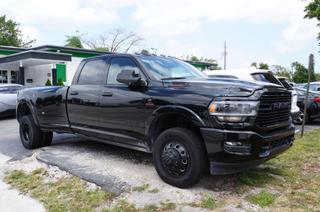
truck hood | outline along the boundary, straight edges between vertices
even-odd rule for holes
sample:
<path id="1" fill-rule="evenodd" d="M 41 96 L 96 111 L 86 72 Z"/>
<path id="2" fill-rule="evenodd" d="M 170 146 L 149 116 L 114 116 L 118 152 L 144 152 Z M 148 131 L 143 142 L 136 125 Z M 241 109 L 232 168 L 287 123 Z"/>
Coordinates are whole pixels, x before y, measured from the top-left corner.
<path id="1" fill-rule="evenodd" d="M 193 91 L 194 93 L 213 96 L 234 96 L 239 97 L 252 95 L 256 90 L 261 90 L 265 88 L 282 88 L 281 86 L 274 84 L 261 82 L 249 81 L 245 81 L 236 79 L 214 78 L 195 78 L 191 79 L 183 79 L 163 80 L 163 85 L 166 87 L 176 89 L 183 89 Z"/>

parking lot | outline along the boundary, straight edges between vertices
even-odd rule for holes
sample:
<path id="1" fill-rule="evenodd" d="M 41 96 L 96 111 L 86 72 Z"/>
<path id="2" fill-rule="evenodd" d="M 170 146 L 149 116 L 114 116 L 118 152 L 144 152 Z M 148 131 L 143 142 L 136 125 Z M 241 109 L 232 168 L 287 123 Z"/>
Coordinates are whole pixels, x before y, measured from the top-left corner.
<path id="1" fill-rule="evenodd" d="M 152 164 L 152 159 L 151 155 L 135 151 L 108 145 L 86 140 L 73 135 L 65 134 L 54 134 L 53 144 L 51 146 L 35 150 L 26 150 L 21 144 L 18 132 L 18 122 L 14 119 L 6 119 L 0 121 L 1 136 L 0 147 L 0 153 L 10 157 L 12 161 L 20 161 L 33 156 L 39 161 L 57 167 L 83 179 L 101 186 L 105 190 L 114 193 L 119 196 L 124 197 L 138 206 L 142 206 L 146 204 L 157 204 L 161 201 L 166 200 L 170 200 L 176 203 L 194 202 L 201 199 L 204 194 L 210 194 L 222 197 L 229 194 L 234 191 L 235 185 L 234 176 L 207 176 L 197 185 L 189 189 L 179 189 L 168 185 L 161 181 L 156 172 Z M 146 184 L 152 188 L 156 188 L 161 192 L 152 193 L 148 192 L 144 193 L 130 192 L 132 188 Z M 315 121 L 305 127 L 307 132 L 320 127 L 320 121 Z M 254 209 L 255 206 L 249 204 L 240 206 L 246 210 Z M 300 127 L 296 129 L 299 131 Z"/>

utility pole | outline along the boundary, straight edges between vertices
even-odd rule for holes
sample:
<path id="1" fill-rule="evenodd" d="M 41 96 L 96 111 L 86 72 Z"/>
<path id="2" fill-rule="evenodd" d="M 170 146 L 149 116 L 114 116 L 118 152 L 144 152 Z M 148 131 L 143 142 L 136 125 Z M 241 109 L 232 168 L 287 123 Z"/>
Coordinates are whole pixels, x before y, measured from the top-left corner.
<path id="1" fill-rule="evenodd" d="M 227 45 L 225 40 L 224 45 L 224 50 L 223 54 L 224 58 L 224 71 L 226 68 L 226 64 L 227 50 Z"/>
<path id="2" fill-rule="evenodd" d="M 307 89 L 304 102 L 304 114 L 302 126 L 301 132 L 301 136 L 302 138 L 304 134 L 305 120 L 306 115 L 307 111 L 307 107 L 306 107 L 308 100 L 309 96 L 310 84 L 311 76 L 311 72 L 315 71 L 314 70 L 314 58 L 313 54 L 310 54 L 309 58 L 308 73 L 308 80 Z"/>

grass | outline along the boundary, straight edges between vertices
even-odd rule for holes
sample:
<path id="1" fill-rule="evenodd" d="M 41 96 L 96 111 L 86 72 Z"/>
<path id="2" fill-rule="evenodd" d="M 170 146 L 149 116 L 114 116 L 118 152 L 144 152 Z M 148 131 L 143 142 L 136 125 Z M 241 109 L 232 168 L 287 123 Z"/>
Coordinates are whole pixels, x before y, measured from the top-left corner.
<path id="1" fill-rule="evenodd" d="M 157 193 L 161 191 L 157 188 L 154 188 L 147 191 L 150 193 Z"/>
<path id="2" fill-rule="evenodd" d="M 212 210 L 216 208 L 217 206 L 215 198 L 214 200 L 210 195 L 206 195 L 200 200 L 202 201 L 198 202 L 190 203 L 189 206 L 194 207 L 203 208 Z"/>
<path id="3" fill-rule="evenodd" d="M 161 209 L 165 211 L 170 210 L 175 210 L 177 206 L 176 205 L 175 203 L 169 202 L 161 202 Z"/>
<path id="4" fill-rule="evenodd" d="M 272 211 L 320 211 L 320 129 L 305 134 L 304 138 L 297 138 L 293 147 L 279 156 L 267 162 L 261 167 L 235 175 L 230 178 L 226 178 L 226 183 L 235 182 L 232 192 L 222 198 L 213 198 L 206 194 L 201 201 L 196 203 L 184 203 L 193 207 L 204 208 L 212 210 L 217 209 L 227 204 L 238 204 L 240 208 L 242 202 L 246 201 Z M 63 178 L 55 182 L 48 182 L 44 180 L 46 173 L 44 169 L 37 169 L 29 173 L 17 170 L 11 172 L 5 177 L 5 181 L 21 191 L 42 202 L 48 211 L 94 211 L 102 206 L 108 205 L 113 198 L 112 194 L 99 190 L 101 189 L 88 190 L 84 182 L 78 178 L 74 177 L 70 178 Z M 101 211 L 122 212 L 156 212 L 177 210 L 177 204 L 170 202 L 160 202 L 160 204 L 152 204 L 139 208 L 125 200 L 116 201 L 112 208 L 104 209 Z M 131 191 L 140 192 L 157 193 L 161 191 L 157 188 L 152 188 L 148 183 L 134 187 Z M 248 191 L 254 189 L 261 190 L 260 193 L 248 195 Z"/>
<path id="5" fill-rule="evenodd" d="M 202 199 L 200 205 L 198 205 L 202 208 L 204 208 L 211 209 L 211 210 L 215 208 L 216 206 L 216 202 L 212 197 L 208 196 Z"/>
<path id="6" fill-rule="evenodd" d="M 279 156 L 267 162 L 264 167 L 241 173 L 236 176 L 237 180 L 237 188 L 235 189 L 241 191 L 259 187 L 265 190 L 257 195 L 249 196 L 248 200 L 253 203 L 264 207 L 268 206 L 276 208 L 287 208 L 290 210 L 298 209 L 307 210 L 320 210 L 320 130 L 315 130 L 304 135 L 304 138 L 297 138 L 292 148 Z M 280 194 L 277 198 L 266 190 L 270 188 L 277 190 Z"/>
<path id="7" fill-rule="evenodd" d="M 258 194 L 250 195 L 247 197 L 250 203 L 256 204 L 260 206 L 261 207 L 265 207 L 270 205 L 274 202 L 276 198 L 275 195 L 269 192 L 264 190 L 264 191 L 259 192 Z"/>
<path id="8" fill-rule="evenodd" d="M 105 212 L 137 212 L 138 210 L 135 205 L 130 203 L 127 201 L 123 199 L 121 200 L 114 206 L 110 209 L 105 209 L 101 211 Z"/>
<path id="9" fill-rule="evenodd" d="M 146 205 L 142 208 L 138 208 L 133 204 L 129 203 L 127 200 L 123 199 L 122 199 L 115 205 L 110 209 L 103 209 L 102 212 L 158 212 L 171 211 L 176 209 L 176 204 L 175 204 L 171 202 L 162 202 L 161 201 L 160 206 L 158 206 L 154 204 L 150 204 Z"/>
<path id="10" fill-rule="evenodd" d="M 77 177 L 66 178 L 62 178 L 55 182 L 48 182 L 44 181 L 44 177 L 45 173 L 44 169 L 37 169 L 29 173 L 19 170 L 15 170 L 11 172 L 5 177 L 5 181 L 9 184 L 20 190 L 22 192 L 28 194 L 32 197 L 40 201 L 48 211 L 58 212 L 63 211 L 95 211 L 97 207 L 109 201 L 113 198 L 113 194 L 105 192 L 99 189 L 89 190 L 86 187 L 85 183 Z"/>
<path id="11" fill-rule="evenodd" d="M 144 185 L 133 187 L 133 189 L 131 190 L 139 192 L 143 192 L 147 190 L 148 188 L 149 190 L 150 185 L 148 184 L 142 184 Z"/>
<path id="12" fill-rule="evenodd" d="M 151 189 L 149 184 L 142 184 L 144 185 L 134 187 L 133 186 L 132 191 L 140 192 L 144 192 L 146 191 L 150 193 L 157 193 L 161 191 L 157 188 L 153 188 Z"/>

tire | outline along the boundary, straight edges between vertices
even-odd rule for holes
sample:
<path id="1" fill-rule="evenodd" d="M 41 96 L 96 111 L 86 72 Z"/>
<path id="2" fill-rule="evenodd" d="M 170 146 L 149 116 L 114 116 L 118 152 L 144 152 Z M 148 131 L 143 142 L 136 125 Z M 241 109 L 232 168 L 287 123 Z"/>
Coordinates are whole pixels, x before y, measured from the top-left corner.
<path id="1" fill-rule="evenodd" d="M 176 127 L 167 130 L 160 134 L 156 140 L 153 147 L 153 161 L 157 172 L 161 179 L 165 182 L 171 185 L 181 188 L 186 188 L 194 185 L 200 180 L 207 169 L 207 156 L 202 140 L 195 133 L 190 130 L 184 128 Z"/>
<path id="2" fill-rule="evenodd" d="M 296 120 L 292 121 L 295 123 L 293 124 L 300 125 L 301 125 L 303 121 L 304 116 L 303 111 L 299 111 L 299 114 Z"/>
<path id="3" fill-rule="evenodd" d="M 31 115 L 27 115 L 22 117 L 20 121 L 19 132 L 21 141 L 24 147 L 28 149 L 33 149 L 41 147 L 50 145 L 52 140 L 52 132 L 42 132 L 39 127 L 37 127 L 32 116 Z"/>

